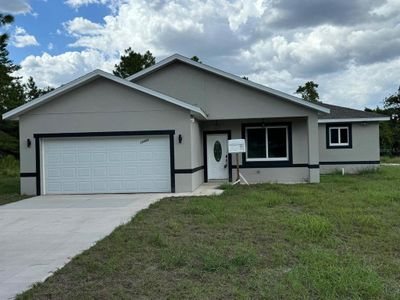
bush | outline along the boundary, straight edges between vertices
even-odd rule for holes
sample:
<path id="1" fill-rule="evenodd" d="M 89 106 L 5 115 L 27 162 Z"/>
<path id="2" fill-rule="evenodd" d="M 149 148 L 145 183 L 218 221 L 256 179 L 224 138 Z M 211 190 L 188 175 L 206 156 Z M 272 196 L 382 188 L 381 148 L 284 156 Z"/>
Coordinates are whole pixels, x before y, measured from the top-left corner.
<path id="1" fill-rule="evenodd" d="M 19 162 L 15 157 L 11 155 L 8 155 L 0 159 L 0 175 L 11 177 L 18 177 L 19 175 Z"/>

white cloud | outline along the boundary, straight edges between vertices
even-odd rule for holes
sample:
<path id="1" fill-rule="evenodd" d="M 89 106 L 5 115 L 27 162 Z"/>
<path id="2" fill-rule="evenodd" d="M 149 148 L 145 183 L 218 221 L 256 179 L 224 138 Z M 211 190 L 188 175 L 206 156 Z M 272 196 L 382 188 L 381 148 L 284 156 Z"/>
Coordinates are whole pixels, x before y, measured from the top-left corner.
<path id="1" fill-rule="evenodd" d="M 275 70 L 287 70 L 295 77 L 304 77 L 344 70 L 351 64 L 368 64 L 393 58 L 399 55 L 397 50 L 400 46 L 400 26 L 384 28 L 365 29 L 361 29 L 349 27 L 341 27 L 330 25 L 323 25 L 314 28 L 308 31 L 299 32 L 292 35 L 288 34 L 278 34 L 264 40 L 260 40 L 254 43 L 250 48 L 243 51 L 243 58 L 253 62 L 253 72 L 269 68 Z"/>
<path id="2" fill-rule="evenodd" d="M 90 4 L 105 4 L 109 1 L 105 0 L 68 0 L 64 2 L 66 3 L 66 4 L 74 8 L 77 8 L 81 6 L 86 6 Z"/>
<path id="3" fill-rule="evenodd" d="M 46 53 L 40 56 L 29 56 L 21 63 L 24 74 L 32 72 L 39 84 L 56 86 L 95 68 L 111 71 L 125 48 L 131 47 L 140 53 L 149 50 L 159 59 L 176 52 L 187 56 L 198 55 L 202 61 L 238 75 L 248 75 L 250 79 L 290 93 L 306 81 L 313 80 L 320 84 L 320 94 L 322 100 L 361 108 L 381 100 L 398 85 L 399 72 L 400 22 L 397 0 L 380 1 L 313 0 L 304 7 L 296 0 L 257 0 L 253 1 L 239 0 L 176 0 L 172 1 L 120 0 L 66 0 L 66 4 L 76 9 L 83 5 L 100 4 L 113 8 L 112 13 L 97 23 L 79 16 L 62 24 L 64 31 L 57 30 L 57 34 L 66 34 L 74 39 L 70 46 L 85 49 L 81 51 L 71 51 L 55 56 Z M 313 19 L 317 11 L 322 12 Z"/>
<path id="4" fill-rule="evenodd" d="M 397 80 L 400 78 L 400 58 L 391 61 L 375 63 L 370 65 L 353 65 L 343 72 L 338 72 L 334 74 L 318 76 L 318 79 L 321 83 L 321 92 L 324 96 L 324 100 L 341 105 L 349 106 L 363 109 L 365 106 L 374 107 L 377 105 L 382 105 L 382 100 L 397 90 L 399 83 Z"/>
<path id="5" fill-rule="evenodd" d="M 4 1 L 0 1 L 0 11 L 5 13 L 18 14 L 23 14 L 31 12 L 31 7 L 28 0 L 6 0 Z"/>
<path id="6" fill-rule="evenodd" d="M 14 34 L 12 37 L 11 44 L 17 48 L 21 48 L 29 46 L 38 46 L 39 44 L 34 36 L 27 33 L 25 29 L 17 26 Z"/>
<path id="7" fill-rule="evenodd" d="M 91 22 L 91 21 L 81 17 L 77 17 L 72 20 L 70 20 L 64 23 L 64 26 L 69 34 L 73 35 L 77 37 L 84 35 L 94 35 L 99 34 L 99 30 L 101 30 L 102 26 L 96 23 Z"/>
<path id="8" fill-rule="evenodd" d="M 386 17 L 388 16 L 397 14 L 397 16 L 400 12 L 400 1 L 398 0 L 386 0 L 384 4 L 376 8 L 371 11 L 372 14 L 376 14 L 380 16 L 384 16 Z"/>
<path id="9" fill-rule="evenodd" d="M 378 105 L 382 105 L 382 100 L 394 92 L 398 88 L 400 75 L 400 58 L 392 60 L 365 65 L 360 65 L 352 64 L 334 73 L 322 74 L 317 74 L 312 77 L 293 76 L 289 71 L 285 70 L 278 71 L 272 64 L 264 66 L 263 71 L 245 74 L 252 80 L 278 89 L 294 95 L 297 86 L 303 84 L 307 81 L 312 80 L 319 84 L 319 93 L 322 101 L 334 104 L 347 106 L 362 109 L 366 107 L 374 108 Z"/>
<path id="10" fill-rule="evenodd" d="M 107 5 L 111 10 L 114 14 L 116 12 L 121 3 L 125 2 L 127 0 L 66 0 L 65 3 L 66 4 L 71 7 L 77 9 L 82 6 L 86 6 L 94 4 Z"/>
<path id="11" fill-rule="evenodd" d="M 50 86 L 57 87 L 89 72 L 95 69 L 101 69 L 107 71 L 111 70 L 116 61 L 109 59 L 97 50 L 86 50 L 81 52 L 66 52 L 62 54 L 53 56 L 45 52 L 45 53 L 40 56 L 35 56 L 31 55 L 25 58 L 21 63 L 21 68 L 17 74 L 26 78 L 30 76 L 34 77 L 40 87 Z"/>
<path id="12" fill-rule="evenodd" d="M 50 42 L 50 44 L 49 42 L 47 47 L 49 51 L 50 49 L 50 51 L 54 49 L 54 47 L 53 43 Z"/>

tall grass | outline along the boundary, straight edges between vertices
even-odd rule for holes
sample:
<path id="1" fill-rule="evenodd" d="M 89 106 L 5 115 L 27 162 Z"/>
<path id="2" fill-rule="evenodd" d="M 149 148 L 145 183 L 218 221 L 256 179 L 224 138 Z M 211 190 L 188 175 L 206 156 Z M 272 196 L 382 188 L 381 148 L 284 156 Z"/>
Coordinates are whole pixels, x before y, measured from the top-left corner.
<path id="1" fill-rule="evenodd" d="M 10 155 L 8 155 L 0 159 L 0 175 L 8 177 L 18 177 L 19 175 L 19 161 L 14 157 Z"/>

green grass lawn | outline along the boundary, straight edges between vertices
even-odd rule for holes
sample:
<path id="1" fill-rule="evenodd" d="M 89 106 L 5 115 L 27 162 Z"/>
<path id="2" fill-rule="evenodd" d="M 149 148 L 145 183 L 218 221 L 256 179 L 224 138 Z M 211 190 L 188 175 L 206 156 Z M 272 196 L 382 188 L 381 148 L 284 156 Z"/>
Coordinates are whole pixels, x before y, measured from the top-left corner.
<path id="1" fill-rule="evenodd" d="M 5 176 L 0 174 L 0 205 L 2 205 L 21 200 L 22 199 L 27 198 L 27 196 L 23 196 L 19 194 L 20 187 L 19 184 L 19 177 L 13 177 Z"/>
<path id="2" fill-rule="evenodd" d="M 21 295 L 18 299 L 216 299 L 228 298 L 249 299 L 400 299 L 400 167 L 382 167 L 379 172 L 366 172 L 361 175 L 323 175 L 321 184 L 281 185 L 273 184 L 233 187 L 228 187 L 222 196 L 190 198 L 164 199 L 138 214 L 131 222 L 118 228 L 109 236 L 78 256 L 48 279 Z"/>
<path id="3" fill-rule="evenodd" d="M 0 205 L 2 205 L 20 200 L 28 197 L 26 196 L 20 196 L 19 169 L 19 163 L 14 157 L 8 156 L 0 160 Z"/>
<path id="4" fill-rule="evenodd" d="M 396 163 L 400 164 L 400 156 L 382 156 L 381 159 L 381 163 Z"/>

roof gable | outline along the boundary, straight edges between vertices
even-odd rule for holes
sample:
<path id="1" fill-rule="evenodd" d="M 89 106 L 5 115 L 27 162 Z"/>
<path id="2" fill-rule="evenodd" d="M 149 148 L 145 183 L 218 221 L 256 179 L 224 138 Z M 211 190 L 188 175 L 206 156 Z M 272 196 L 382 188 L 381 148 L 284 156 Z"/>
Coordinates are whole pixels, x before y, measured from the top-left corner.
<path id="1" fill-rule="evenodd" d="M 284 100 L 297 104 L 310 109 L 325 113 L 329 113 L 329 109 L 325 107 L 319 105 L 299 98 L 277 90 L 273 89 L 240 77 L 215 68 L 202 63 L 195 62 L 190 59 L 178 54 L 174 54 L 150 67 L 143 70 L 127 78 L 127 80 L 134 82 L 144 77 L 148 76 L 152 73 L 157 71 L 175 62 L 180 62 L 188 65 L 192 67 L 204 70 L 204 71 L 212 73 L 240 84 L 277 97 Z"/>
<path id="2" fill-rule="evenodd" d="M 21 115 L 50 101 L 61 95 L 65 94 L 94 80 L 101 77 L 144 93 L 178 106 L 187 109 L 200 118 L 207 119 L 206 113 L 200 108 L 169 96 L 160 93 L 136 84 L 100 70 L 95 70 L 54 90 L 44 95 L 22 105 L 10 111 L 3 114 L 3 119 L 17 119 Z"/>

